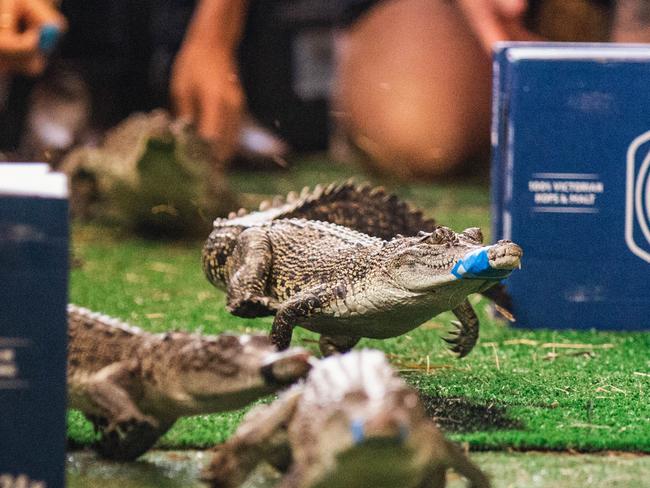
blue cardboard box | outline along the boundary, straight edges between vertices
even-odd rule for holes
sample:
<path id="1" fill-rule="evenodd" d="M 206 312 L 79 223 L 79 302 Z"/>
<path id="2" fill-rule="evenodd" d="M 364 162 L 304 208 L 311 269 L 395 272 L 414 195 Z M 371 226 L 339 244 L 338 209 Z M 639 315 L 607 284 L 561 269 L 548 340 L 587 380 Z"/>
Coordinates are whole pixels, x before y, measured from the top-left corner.
<path id="1" fill-rule="evenodd" d="M 631 329 L 650 329 L 650 45 L 522 43 L 499 43 L 494 52 L 492 198 L 492 234 L 495 239 L 512 239 L 524 248 L 523 270 L 509 277 L 506 284 L 512 295 L 517 324 L 525 327 Z"/>
<path id="2" fill-rule="evenodd" d="M 68 263 L 68 212 L 66 182 L 64 175 L 49 172 L 46 164 L 0 164 L 0 486 L 32 488 L 60 488 L 64 487 L 67 323 L 66 314 Z"/>

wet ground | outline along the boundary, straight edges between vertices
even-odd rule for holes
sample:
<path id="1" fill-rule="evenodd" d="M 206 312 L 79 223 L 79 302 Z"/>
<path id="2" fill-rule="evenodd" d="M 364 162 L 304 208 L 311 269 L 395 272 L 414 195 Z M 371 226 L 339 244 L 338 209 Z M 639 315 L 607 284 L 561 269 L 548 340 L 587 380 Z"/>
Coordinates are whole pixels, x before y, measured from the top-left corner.
<path id="1" fill-rule="evenodd" d="M 650 456 L 639 456 L 632 454 L 596 454 L 480 452 L 472 453 L 472 459 L 493 478 L 493 488 L 556 488 L 560 487 L 619 488 L 650 488 Z M 151 451 L 134 463 L 115 463 L 98 460 L 95 455 L 87 451 L 69 452 L 67 466 L 68 488 L 206 488 L 198 479 L 201 469 L 209 460 L 209 455 L 203 451 Z M 256 471 L 246 484 L 245 488 L 269 488 L 275 485 L 279 476 L 268 467 L 263 467 Z M 449 488 L 459 488 L 465 486 L 464 481 L 450 473 Z"/>

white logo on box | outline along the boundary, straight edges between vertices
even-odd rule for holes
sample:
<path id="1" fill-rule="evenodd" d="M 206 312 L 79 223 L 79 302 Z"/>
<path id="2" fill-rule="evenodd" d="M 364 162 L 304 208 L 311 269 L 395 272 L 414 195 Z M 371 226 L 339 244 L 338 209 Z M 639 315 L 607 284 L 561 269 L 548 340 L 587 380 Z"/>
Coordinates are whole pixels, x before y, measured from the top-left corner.
<path id="1" fill-rule="evenodd" d="M 650 130 L 633 140 L 628 150 L 627 155 L 626 204 L 625 239 L 628 248 L 637 256 L 650 263 L 650 143 Z"/>

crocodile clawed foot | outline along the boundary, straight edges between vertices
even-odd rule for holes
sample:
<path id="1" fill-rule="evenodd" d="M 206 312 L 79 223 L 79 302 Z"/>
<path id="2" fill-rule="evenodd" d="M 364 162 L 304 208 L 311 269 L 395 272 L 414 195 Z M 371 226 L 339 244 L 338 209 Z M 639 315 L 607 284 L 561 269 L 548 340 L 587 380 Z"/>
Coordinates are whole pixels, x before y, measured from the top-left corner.
<path id="1" fill-rule="evenodd" d="M 137 412 L 133 412 L 133 413 L 121 415 L 111 420 L 103 430 L 105 432 L 114 431 L 120 436 L 124 437 L 130 433 L 134 428 L 138 428 L 138 426 L 148 426 L 149 428 L 156 429 L 159 427 L 159 421 L 153 417 Z"/>
<path id="2" fill-rule="evenodd" d="M 100 433 L 100 437 L 95 444 L 94 447 L 101 456 L 116 460 L 124 461 L 136 459 L 153 445 L 160 435 L 158 420 L 144 415 L 136 415 L 128 417 L 122 417 L 109 422 L 94 422 L 96 430 Z"/>
<path id="3" fill-rule="evenodd" d="M 272 315 L 274 314 L 278 307 L 278 302 L 268 297 L 247 295 L 240 299 L 234 300 L 228 303 L 227 310 L 234 315 L 245 318 L 251 318 Z"/>
<path id="4" fill-rule="evenodd" d="M 446 342 L 451 345 L 450 350 L 458 355 L 459 359 L 465 356 L 473 349 L 475 342 L 469 338 L 463 335 L 463 327 L 461 323 L 457 321 L 451 321 L 452 325 L 454 325 L 455 329 L 450 331 L 448 337 L 441 338 Z"/>

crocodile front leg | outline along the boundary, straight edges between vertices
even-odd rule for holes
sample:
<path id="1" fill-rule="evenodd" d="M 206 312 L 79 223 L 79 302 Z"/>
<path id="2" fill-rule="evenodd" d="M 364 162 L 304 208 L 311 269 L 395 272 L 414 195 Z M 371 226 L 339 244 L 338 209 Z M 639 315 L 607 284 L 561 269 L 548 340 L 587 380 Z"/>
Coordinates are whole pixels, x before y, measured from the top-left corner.
<path id="1" fill-rule="evenodd" d="M 317 289 L 312 291 L 301 293 L 288 301 L 282 304 L 275 317 L 270 335 L 272 343 L 280 350 L 287 349 L 290 345 L 294 326 L 298 325 L 306 320 L 310 317 L 322 311 L 322 307 L 323 301 L 319 295 Z"/>
<path id="2" fill-rule="evenodd" d="M 427 475 L 425 479 L 421 482 L 418 488 L 444 488 L 446 485 L 446 466 L 442 465 L 433 467 Z"/>
<path id="3" fill-rule="evenodd" d="M 302 325 L 310 318 L 323 312 L 323 307 L 332 302 L 333 297 L 331 288 L 323 285 L 298 294 L 282 305 L 275 316 L 271 332 L 271 340 L 280 351 L 290 347 L 293 329 L 297 325 Z M 361 337 L 341 335 L 325 335 L 320 335 L 319 347 L 323 356 L 329 356 L 333 354 L 349 352 L 359 341 Z"/>
<path id="4" fill-rule="evenodd" d="M 479 321 L 468 299 L 465 299 L 461 304 L 452 310 L 452 311 L 459 321 L 451 322 L 458 329 L 451 332 L 452 336 L 443 339 L 447 342 L 452 345 L 451 351 L 457 353 L 459 358 L 466 356 L 473 348 L 478 340 L 479 332 Z"/>
<path id="5" fill-rule="evenodd" d="M 261 228 L 249 228 L 240 234 L 237 239 L 237 245 L 231 258 L 232 262 L 229 266 L 232 270 L 227 287 L 228 292 L 227 303 L 227 310 L 235 315 L 246 318 L 272 315 L 277 307 L 277 303 L 265 294 L 272 261 L 272 248 L 265 229 Z"/>
<path id="6" fill-rule="evenodd" d="M 143 414 L 133 400 L 132 395 L 137 394 L 140 389 L 138 381 L 139 367 L 137 361 L 126 361 L 106 366 L 76 387 L 83 391 L 84 401 L 93 413 L 88 416 L 101 436 L 93 447 L 104 457 L 119 460 L 131 460 L 138 457 L 151 447 L 157 440 L 171 425 L 162 425 L 157 419 Z"/>
<path id="7" fill-rule="evenodd" d="M 458 445 L 446 439 L 433 422 L 428 421 L 418 427 L 418 435 L 425 439 L 431 448 L 429 455 L 429 471 L 418 488 L 441 488 L 446 486 L 446 468 L 451 468 L 458 474 L 467 479 L 469 488 L 490 488 L 490 482 L 486 476 L 464 453 Z"/>
<path id="8" fill-rule="evenodd" d="M 108 428 L 108 420 L 102 417 L 88 416 L 100 438 L 94 443 L 93 447 L 101 457 L 118 461 L 130 461 L 135 460 L 155 445 L 159 438 L 163 436 L 171 427 L 174 422 L 166 423 L 158 422 L 157 426 L 137 418 L 133 418 L 120 422 L 113 428 Z"/>
<path id="9" fill-rule="evenodd" d="M 202 474 L 202 478 L 214 488 L 232 488 L 239 487 L 259 463 L 264 460 L 269 461 L 272 465 L 286 469 L 291 461 L 291 454 L 287 434 L 287 426 L 293 415 L 301 393 L 295 389 L 292 394 L 285 395 L 279 400 L 269 405 L 260 406 L 250 411 L 245 417 L 235 434 L 223 445 L 214 448 L 215 452 L 211 462 Z"/>

